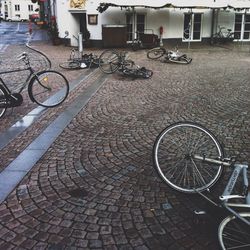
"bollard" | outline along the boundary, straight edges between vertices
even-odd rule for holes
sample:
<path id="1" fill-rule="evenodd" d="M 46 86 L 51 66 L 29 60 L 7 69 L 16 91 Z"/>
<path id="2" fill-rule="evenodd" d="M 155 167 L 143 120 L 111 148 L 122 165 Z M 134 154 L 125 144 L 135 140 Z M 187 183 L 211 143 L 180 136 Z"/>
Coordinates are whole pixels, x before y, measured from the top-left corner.
<path id="1" fill-rule="evenodd" d="M 82 37 L 83 37 L 81 32 L 79 32 L 78 35 L 78 49 L 80 54 L 82 55 L 83 51 Z"/>
<path id="2" fill-rule="evenodd" d="M 29 22 L 29 26 L 28 24 L 29 31 L 30 36 L 32 33 L 32 24 L 30 19 Z"/>

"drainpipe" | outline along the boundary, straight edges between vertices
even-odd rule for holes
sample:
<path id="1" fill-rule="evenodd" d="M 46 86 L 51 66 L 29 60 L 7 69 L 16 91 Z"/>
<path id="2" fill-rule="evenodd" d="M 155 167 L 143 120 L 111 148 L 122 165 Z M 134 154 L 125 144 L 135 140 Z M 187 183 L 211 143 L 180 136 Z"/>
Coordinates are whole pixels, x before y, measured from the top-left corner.
<path id="1" fill-rule="evenodd" d="M 82 56 L 83 52 L 83 42 L 82 44 L 83 39 L 83 35 L 80 31 L 78 34 L 78 49 L 81 56 Z"/>
<path id="2" fill-rule="evenodd" d="M 132 40 L 136 39 L 137 37 L 136 36 L 136 32 L 135 34 L 136 30 L 136 18 L 135 7 L 132 7 Z"/>
<path id="3" fill-rule="evenodd" d="M 215 9 L 212 9 L 212 18 L 211 31 L 211 37 L 210 38 L 212 39 L 214 34 L 214 30 L 215 18 Z"/>

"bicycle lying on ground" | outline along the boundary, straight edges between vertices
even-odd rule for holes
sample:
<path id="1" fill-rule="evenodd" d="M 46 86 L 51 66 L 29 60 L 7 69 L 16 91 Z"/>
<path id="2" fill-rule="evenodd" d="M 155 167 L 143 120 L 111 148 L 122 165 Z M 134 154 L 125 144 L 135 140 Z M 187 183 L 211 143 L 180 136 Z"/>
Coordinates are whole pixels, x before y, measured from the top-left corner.
<path id="1" fill-rule="evenodd" d="M 164 56 L 164 60 L 163 58 L 162 62 L 170 62 L 182 64 L 187 64 L 191 63 L 192 59 L 192 58 L 187 57 L 187 55 L 183 53 L 180 53 L 177 48 L 174 52 L 173 50 L 168 50 L 163 47 L 159 47 L 151 49 L 147 53 L 147 57 L 154 60 L 158 59 Z"/>
<path id="2" fill-rule="evenodd" d="M 122 73 L 126 76 L 130 76 L 134 78 L 140 77 L 141 78 L 149 78 L 153 75 L 152 71 L 147 69 L 144 67 L 140 67 L 135 65 L 134 61 L 127 59 L 127 52 L 122 52 L 118 53 L 117 51 L 111 50 L 106 50 L 100 55 L 99 60 L 99 68 L 100 68 L 102 72 L 109 74 L 113 73 L 117 71 L 121 72 Z"/>
<path id="3" fill-rule="evenodd" d="M 215 136 L 206 128 L 198 124 L 191 122 L 179 122 L 166 127 L 158 136 L 154 144 L 153 155 L 155 168 L 164 182 L 177 191 L 188 193 L 197 193 L 214 205 L 226 211 L 229 215 L 220 223 L 218 231 L 218 238 L 222 249 L 250 249 L 250 194 L 247 174 L 248 164 L 238 164 L 231 158 L 224 158 L 223 148 Z M 220 202 L 216 203 L 201 192 L 210 189 L 218 180 L 222 173 L 223 167 L 228 167 L 232 168 L 232 173 L 225 188 L 223 193 L 219 198 Z M 241 191 L 234 187 L 239 183 L 239 176 L 242 176 Z"/>
<path id="4" fill-rule="evenodd" d="M 74 49 L 71 51 L 69 60 L 58 65 L 61 67 L 61 68 L 71 70 L 81 69 L 88 68 L 97 68 L 99 65 L 99 58 L 91 53 L 89 54 L 82 54 Z"/>
<path id="5" fill-rule="evenodd" d="M 235 34 L 231 29 L 227 29 L 227 31 L 225 27 L 218 26 L 219 31 L 213 35 L 210 41 L 211 45 L 218 44 L 223 44 L 231 42 L 235 39 Z"/>
<path id="6" fill-rule="evenodd" d="M 69 84 L 65 76 L 58 72 L 53 70 L 46 70 L 40 71 L 36 73 L 34 69 L 30 64 L 29 56 L 25 51 L 22 54 L 18 56 L 18 60 L 24 62 L 25 66 L 24 68 L 15 69 L 6 71 L 0 72 L 0 76 L 1 75 L 24 71 L 28 71 L 29 74 L 25 81 L 21 86 L 17 86 L 18 90 L 14 92 L 9 89 L 6 84 L 2 78 L 0 78 L 0 117 L 3 116 L 7 108 L 11 108 L 19 106 L 22 104 L 23 100 L 21 93 L 28 85 L 28 94 L 32 102 L 34 102 L 41 106 L 50 108 L 55 107 L 59 105 L 65 100 L 68 95 L 69 91 Z"/>

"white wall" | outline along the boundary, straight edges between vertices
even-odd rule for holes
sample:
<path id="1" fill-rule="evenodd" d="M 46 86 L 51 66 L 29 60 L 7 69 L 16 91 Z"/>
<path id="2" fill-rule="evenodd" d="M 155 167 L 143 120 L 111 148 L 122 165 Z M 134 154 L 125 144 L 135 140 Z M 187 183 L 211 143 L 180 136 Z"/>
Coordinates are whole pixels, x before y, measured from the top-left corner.
<path id="1" fill-rule="evenodd" d="M 163 39 L 177 38 L 181 39 L 183 35 L 183 31 L 184 13 L 190 11 L 190 9 L 168 8 L 162 9 L 140 8 L 136 8 L 136 13 L 144 13 L 146 16 L 146 29 L 153 29 L 155 34 L 159 35 L 159 27 L 163 25 Z M 126 20 L 126 10 L 119 7 L 110 7 L 102 13 L 97 12 L 97 7 L 102 0 L 87 0 L 85 8 L 86 14 L 98 14 L 98 25 L 89 25 L 87 22 L 87 29 L 90 31 L 90 40 L 102 40 L 102 25 L 107 24 L 125 24 Z M 77 45 L 77 41 L 72 37 L 77 35 L 79 31 L 79 26 L 77 18 L 77 15 L 69 12 L 69 0 L 57 0 L 57 13 L 59 33 L 60 37 L 64 37 L 65 30 L 69 31 L 71 40 L 71 45 Z M 201 34 L 202 38 L 207 38 L 211 36 L 212 14 L 212 9 L 193 9 L 193 12 L 202 13 L 202 27 Z M 220 11 L 218 23 L 232 29 L 233 31 L 234 17 L 234 12 Z M 228 27 L 229 22 L 231 26 Z"/>
<path id="2" fill-rule="evenodd" d="M 5 3 L 5 1 L 8 7 L 8 17 L 13 17 L 17 15 L 20 15 L 20 19 L 24 19 L 28 20 L 29 19 L 29 15 L 37 13 L 39 13 L 34 11 L 39 7 L 37 3 L 34 4 L 30 1 L 32 0 L 5 0 L 3 1 L 2 2 L 2 11 L 1 11 L 4 15 Z M 20 7 L 20 11 L 15 11 L 15 5 L 19 5 Z M 33 5 L 33 11 L 29 11 L 28 9 L 28 5 Z"/>

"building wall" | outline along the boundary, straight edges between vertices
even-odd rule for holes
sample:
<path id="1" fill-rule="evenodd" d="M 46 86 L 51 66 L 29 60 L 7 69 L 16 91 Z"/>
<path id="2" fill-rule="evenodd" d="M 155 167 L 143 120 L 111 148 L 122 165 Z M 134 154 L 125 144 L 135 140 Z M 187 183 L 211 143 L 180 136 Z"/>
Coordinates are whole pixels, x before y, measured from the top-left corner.
<path id="1" fill-rule="evenodd" d="M 2 6 L 1 13 L 3 13 L 3 18 L 6 19 L 8 15 L 9 19 L 18 15 L 20 16 L 20 19 L 28 20 L 29 19 L 29 15 L 37 13 L 37 12 L 34 11 L 39 7 L 37 3 L 32 3 L 31 0 L 6 0 L 2 1 Z M 19 5 L 20 6 L 20 10 L 18 11 L 15 10 L 15 5 Z M 28 6 L 28 5 L 32 5 L 33 7 L 33 11 L 29 11 Z M 5 10 L 7 4 L 7 14 Z"/>
<path id="2" fill-rule="evenodd" d="M 83 9 L 74 9 L 70 8 L 70 0 L 57 0 L 57 18 L 60 36 L 63 38 L 66 30 L 69 31 L 69 37 L 71 40 L 71 45 L 77 46 L 77 41 L 73 36 L 77 37 L 80 30 L 79 23 L 79 15 L 86 13 L 86 15 L 98 15 L 98 23 L 95 25 L 87 23 L 87 28 L 90 33 L 90 39 L 95 42 L 101 42 L 102 38 L 102 26 L 106 24 L 116 25 L 125 24 L 126 22 L 126 12 L 132 11 L 130 10 L 122 9 L 118 7 L 110 7 L 102 13 L 97 12 L 97 8 L 101 0 L 87 0 Z M 184 13 L 188 13 L 191 9 L 168 8 L 162 9 L 140 8 L 136 8 L 136 13 L 142 13 L 146 15 L 146 29 L 152 29 L 155 34 L 159 35 L 159 29 L 161 25 L 163 28 L 163 34 L 162 38 L 165 40 L 170 39 L 177 39 L 182 40 L 183 35 L 184 17 Z M 193 13 L 202 13 L 202 20 L 201 35 L 203 41 L 211 37 L 212 29 L 212 9 L 193 9 Z M 218 24 L 227 28 L 234 29 L 234 10 L 226 11 L 220 10 L 216 21 L 215 28 Z"/>

